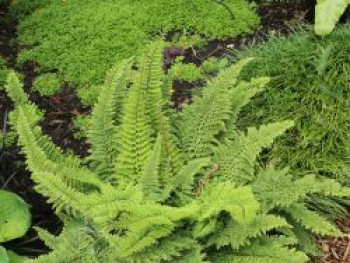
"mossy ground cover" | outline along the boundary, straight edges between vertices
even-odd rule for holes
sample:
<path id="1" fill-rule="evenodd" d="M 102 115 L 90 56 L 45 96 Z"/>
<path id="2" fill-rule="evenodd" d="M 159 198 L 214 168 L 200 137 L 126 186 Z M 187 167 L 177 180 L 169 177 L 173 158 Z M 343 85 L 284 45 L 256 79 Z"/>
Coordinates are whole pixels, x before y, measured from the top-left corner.
<path id="1" fill-rule="evenodd" d="M 349 144 L 350 140 L 350 98 L 349 94 L 350 88 L 350 26 L 343 26 L 326 38 L 319 38 L 308 32 L 296 33 L 288 37 L 277 37 L 270 40 L 267 44 L 247 49 L 237 56 L 252 56 L 257 58 L 243 72 L 244 79 L 256 75 L 268 75 L 272 79 L 265 92 L 255 98 L 245 109 L 240 120 L 240 125 L 243 126 L 287 119 L 296 119 L 296 127 L 275 144 L 271 152 L 271 157 L 281 164 L 290 166 L 299 172 L 315 172 L 319 174 L 331 176 L 350 181 L 347 171 L 346 157 L 350 154 Z"/>
<path id="2" fill-rule="evenodd" d="M 108 69 L 116 62 L 128 57 L 137 55 L 148 41 L 158 35 L 163 35 L 170 32 L 193 33 L 206 39 L 222 39 L 253 31 L 259 25 L 259 19 L 254 10 L 254 5 L 245 0 L 230 0 L 221 5 L 218 1 L 204 0 L 187 1 L 183 0 L 170 1 L 162 0 L 154 0 L 150 1 L 140 0 L 133 1 L 127 0 L 109 0 L 102 2 L 90 0 L 82 2 L 78 0 L 64 1 L 35 1 L 31 4 L 26 1 L 16 0 L 12 12 L 19 15 L 21 19 L 18 30 L 19 39 L 22 44 L 31 45 L 32 48 L 19 53 L 19 64 L 31 59 L 37 62 L 43 67 L 58 69 L 64 76 L 65 80 L 81 86 L 99 83 Z"/>

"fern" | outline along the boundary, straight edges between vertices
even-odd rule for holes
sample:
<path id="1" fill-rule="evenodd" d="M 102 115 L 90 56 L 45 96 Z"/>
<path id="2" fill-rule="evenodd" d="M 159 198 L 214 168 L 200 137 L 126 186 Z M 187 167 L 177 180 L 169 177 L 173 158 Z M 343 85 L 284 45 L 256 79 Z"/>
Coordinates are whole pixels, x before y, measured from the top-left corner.
<path id="1" fill-rule="evenodd" d="M 288 170 L 262 169 L 257 166 L 256 159 L 263 148 L 270 146 L 273 140 L 291 126 L 293 122 L 287 121 L 249 129 L 245 134 L 234 126 L 239 109 L 267 83 L 265 78 L 242 83 L 236 82 L 239 71 L 250 59 L 245 60 L 228 69 L 212 80 L 201 96 L 194 97 L 194 104 L 187 106 L 174 123 L 170 122 L 162 93 L 162 81 L 166 81 L 157 67 L 161 64 L 161 43 L 150 44 L 150 51 L 141 58 L 137 72 L 130 72 L 132 64 L 127 61 L 115 67 L 110 71 L 94 108 L 88 131 L 91 150 L 88 164 L 65 154 L 52 144 L 47 136 L 42 135 L 37 123 L 40 118 L 36 106 L 30 103 L 14 75 L 9 78 L 7 90 L 11 90 L 13 99 L 19 98 L 11 122 L 17 133 L 37 190 L 47 198 L 64 221 L 65 228 L 57 238 L 40 229 L 40 235 L 53 252 L 31 261 L 38 262 L 204 262 L 280 262 L 285 259 L 295 262 L 307 262 L 305 237 L 299 240 L 303 235 L 312 238 L 312 233 L 340 235 L 337 229 L 306 205 L 311 195 L 349 196 L 349 190 L 331 179 L 321 180 L 310 174 L 298 179 L 288 174 Z M 320 220 L 322 227 L 312 224 L 315 219 Z"/>
<path id="2" fill-rule="evenodd" d="M 214 157 L 214 161 L 220 164 L 220 171 L 219 175 L 225 180 L 232 180 L 239 184 L 244 184 L 250 182 L 254 176 L 254 169 L 255 161 L 262 149 L 271 145 L 274 138 L 282 134 L 287 128 L 291 127 L 293 123 L 289 121 L 285 121 L 287 122 L 275 123 L 260 127 L 259 129 L 251 128 L 248 131 L 246 135 L 242 134 L 238 134 L 232 141 L 226 141 L 220 144 L 215 150 Z"/>
<path id="3" fill-rule="evenodd" d="M 120 124 L 120 120 L 115 120 L 116 116 L 120 116 L 121 109 L 120 109 L 126 90 L 127 83 L 130 72 L 131 64 L 129 61 L 125 61 L 119 65 L 116 66 L 111 70 L 106 78 L 105 84 L 102 88 L 100 93 L 99 100 L 94 108 L 89 122 L 90 126 L 87 133 L 88 141 L 91 146 L 91 155 L 89 156 L 89 160 L 94 171 L 95 171 L 104 179 L 110 177 L 114 170 L 115 161 L 118 151 L 117 146 L 117 132 L 116 125 Z"/>
<path id="4" fill-rule="evenodd" d="M 336 24 L 342 15 L 345 11 L 348 5 L 350 5 L 350 0 L 317 0 L 317 4 L 315 10 L 315 33 L 319 35 L 326 35 L 332 32 Z"/>

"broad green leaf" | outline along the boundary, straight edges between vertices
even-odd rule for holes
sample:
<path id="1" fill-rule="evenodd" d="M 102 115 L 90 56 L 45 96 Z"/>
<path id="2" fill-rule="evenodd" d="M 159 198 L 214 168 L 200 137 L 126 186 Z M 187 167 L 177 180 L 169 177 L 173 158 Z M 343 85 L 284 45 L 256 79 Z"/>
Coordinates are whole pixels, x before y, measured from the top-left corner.
<path id="1" fill-rule="evenodd" d="M 23 236 L 27 231 L 30 226 L 31 222 L 31 217 L 28 205 L 18 196 L 10 192 L 4 190 L 0 190 L 0 242 L 4 242 Z"/>

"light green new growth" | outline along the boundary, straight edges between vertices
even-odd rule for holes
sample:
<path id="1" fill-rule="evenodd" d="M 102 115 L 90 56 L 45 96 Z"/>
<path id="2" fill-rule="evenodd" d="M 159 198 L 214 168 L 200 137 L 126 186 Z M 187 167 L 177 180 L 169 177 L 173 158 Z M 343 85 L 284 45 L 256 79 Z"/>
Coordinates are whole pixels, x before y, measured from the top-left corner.
<path id="1" fill-rule="evenodd" d="M 162 42 L 149 45 L 149 51 L 139 60 L 137 72 L 131 71 L 132 61 L 125 61 L 113 68 L 101 90 L 87 129 L 88 141 L 91 145 L 91 154 L 86 165 L 82 165 L 77 158 L 64 154 L 43 135 L 35 123 L 39 120 L 36 107 L 28 101 L 14 74 L 9 76 L 6 88 L 16 107 L 10 121 L 15 128 L 38 192 L 46 196 L 64 221 L 65 227 L 59 236 L 53 236 L 44 230 L 38 229 L 39 235 L 53 251 L 29 262 L 150 262 L 287 262 L 296 263 L 307 262 L 308 258 L 300 247 L 313 237 L 311 233 L 339 236 L 339 230 L 307 206 L 307 199 L 314 194 L 332 196 L 349 196 L 350 191 L 332 180 L 319 180 L 312 175 L 295 179 L 285 170 L 279 171 L 272 168 L 263 169 L 258 167 L 255 160 L 262 148 L 269 146 L 274 138 L 293 124 L 289 121 L 248 129 L 247 133 L 240 132 L 234 125 L 238 111 L 266 83 L 266 79 L 254 79 L 250 82 L 236 82 L 241 69 L 250 59 L 245 60 L 224 71 L 205 88 L 202 96 L 196 96 L 192 105 L 187 106 L 174 123 L 170 121 L 168 104 L 161 95 L 163 75 L 160 69 Z M 317 224 L 316 218 L 322 222 L 322 230 Z M 241 97 L 243 101 L 235 98 L 234 94 Z M 227 145 L 239 145 L 228 149 Z"/>

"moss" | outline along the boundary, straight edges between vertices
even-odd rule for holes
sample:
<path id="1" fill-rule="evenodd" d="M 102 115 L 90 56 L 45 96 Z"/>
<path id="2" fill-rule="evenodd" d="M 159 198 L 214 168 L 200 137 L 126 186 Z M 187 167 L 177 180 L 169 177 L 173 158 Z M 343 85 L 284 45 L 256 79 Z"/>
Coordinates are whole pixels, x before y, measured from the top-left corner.
<path id="1" fill-rule="evenodd" d="M 258 58 L 245 68 L 242 73 L 245 79 L 258 75 L 266 75 L 271 76 L 271 81 L 266 91 L 255 98 L 244 110 L 241 116 L 240 125 L 242 127 L 287 119 L 296 119 L 296 127 L 285 136 L 277 141 L 272 150 L 270 157 L 275 159 L 278 164 L 290 166 L 300 172 L 310 171 L 323 175 L 333 176 L 350 181 L 349 175 L 345 173 L 346 167 L 344 160 L 350 153 L 350 40 L 350 26 L 343 26 L 326 38 L 320 38 L 311 33 L 305 32 L 297 33 L 289 37 L 273 38 L 267 44 L 248 49 L 238 55 L 239 57 L 246 56 L 252 56 Z"/>
<path id="2" fill-rule="evenodd" d="M 60 91 L 61 89 L 61 82 L 57 74 L 53 73 L 47 73 L 36 78 L 33 84 L 34 89 L 40 93 L 40 95 L 45 96 L 49 96 L 54 94 Z"/>
<path id="3" fill-rule="evenodd" d="M 258 26 L 259 19 L 254 10 L 254 5 L 245 0 L 227 0 L 226 4 L 230 8 L 230 12 L 222 5 L 210 0 L 198 0 L 192 1 L 178 0 L 174 1 L 162 0 L 118 0 L 106 0 L 102 5 L 99 1 L 89 0 L 83 2 L 77 0 L 68 1 L 52 1 L 48 4 L 42 5 L 31 14 L 21 21 L 18 30 L 21 43 L 33 45 L 32 49 L 21 52 L 19 56 L 19 62 L 21 63 L 27 60 L 35 60 L 45 67 L 58 69 L 67 81 L 83 86 L 93 84 L 99 84 L 107 70 L 117 61 L 138 54 L 149 40 L 157 35 L 168 32 L 194 32 L 206 39 L 213 38 L 223 39 L 230 36 L 251 32 Z M 38 1 L 44 3 L 47 1 Z"/>

